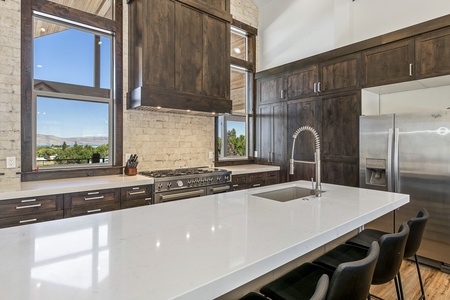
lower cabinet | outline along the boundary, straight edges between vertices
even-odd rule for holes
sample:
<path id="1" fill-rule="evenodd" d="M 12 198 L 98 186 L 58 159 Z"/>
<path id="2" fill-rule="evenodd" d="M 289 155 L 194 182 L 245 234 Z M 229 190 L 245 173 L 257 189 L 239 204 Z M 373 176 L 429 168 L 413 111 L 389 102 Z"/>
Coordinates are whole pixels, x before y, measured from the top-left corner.
<path id="1" fill-rule="evenodd" d="M 232 187 L 234 191 L 239 190 L 252 188 L 280 183 L 280 171 L 270 171 L 268 172 L 262 172 L 243 174 L 236 175 L 232 175 Z"/>
<path id="2" fill-rule="evenodd" d="M 50 195 L 26 198 L 20 198 L 0 201 L 0 228 L 9 227 L 28 224 L 65 218 L 85 215 L 152 204 L 153 184 L 119 188 L 96 190 L 55 195 Z"/>
<path id="3" fill-rule="evenodd" d="M 120 209 L 120 187 L 115 189 L 109 189 L 92 191 L 64 194 L 64 217 L 72 217 L 85 215 L 109 211 Z"/>
<path id="4" fill-rule="evenodd" d="M 142 206 L 152 204 L 152 185 L 143 185 L 139 186 L 121 188 L 121 209 Z"/>
<path id="5" fill-rule="evenodd" d="M 62 195 L 52 195 L 48 196 L 41 196 L 29 198 L 23 198 L 1 201 L 0 202 L 0 228 L 22 225 L 64 218 L 63 217 L 63 199 Z"/>

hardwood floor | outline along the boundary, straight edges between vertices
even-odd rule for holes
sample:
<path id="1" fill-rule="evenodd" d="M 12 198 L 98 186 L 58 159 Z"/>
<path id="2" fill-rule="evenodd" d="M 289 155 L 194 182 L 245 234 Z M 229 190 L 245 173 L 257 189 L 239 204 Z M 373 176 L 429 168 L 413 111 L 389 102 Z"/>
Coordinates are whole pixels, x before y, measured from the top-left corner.
<path id="1" fill-rule="evenodd" d="M 439 270 L 425 265 L 420 265 L 421 273 L 425 291 L 426 299 L 429 300 L 433 299 L 438 300 L 446 300 L 450 299 L 450 275 Z M 402 265 L 401 270 L 401 275 L 405 300 L 418 300 L 421 293 L 416 267 L 414 262 L 407 260 L 405 260 Z M 386 300 L 397 299 L 394 281 L 392 281 L 386 285 L 372 286 L 370 292 L 370 293 Z"/>

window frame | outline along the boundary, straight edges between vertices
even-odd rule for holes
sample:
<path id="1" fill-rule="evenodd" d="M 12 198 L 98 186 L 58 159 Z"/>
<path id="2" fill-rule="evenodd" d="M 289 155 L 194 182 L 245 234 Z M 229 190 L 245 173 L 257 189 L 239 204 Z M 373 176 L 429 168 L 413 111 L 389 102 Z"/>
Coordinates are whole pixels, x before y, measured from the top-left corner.
<path id="1" fill-rule="evenodd" d="M 122 1 L 112 1 L 113 19 L 105 18 L 46 0 L 21 0 L 22 25 L 21 46 L 21 91 L 22 95 L 21 100 L 21 181 L 28 181 L 68 178 L 90 176 L 122 174 L 123 166 L 123 57 L 122 53 L 123 43 L 123 28 Z M 89 28 L 89 26 L 113 33 L 112 48 L 112 60 L 113 80 L 111 88 L 112 107 L 110 109 L 114 121 L 111 127 L 112 132 L 110 139 L 112 158 L 110 158 L 111 164 L 107 165 L 83 165 L 79 167 L 59 168 L 40 170 L 35 169 L 35 147 L 34 142 L 35 118 L 34 114 L 35 96 L 33 81 L 34 76 L 33 61 L 33 17 L 35 13 L 47 15 L 83 25 Z M 57 96 L 63 99 L 63 94 Z"/>
<path id="2" fill-rule="evenodd" d="M 247 124 L 246 129 L 246 157 L 220 157 L 218 152 L 219 122 L 220 116 L 215 117 L 215 141 L 214 145 L 215 149 L 215 166 L 222 166 L 227 165 L 231 162 L 242 163 L 246 163 L 254 161 L 255 138 L 255 123 L 254 119 L 255 103 L 256 100 L 255 95 L 256 88 L 255 84 L 256 60 L 256 43 L 257 29 L 233 18 L 231 28 L 235 27 L 239 32 L 244 31 L 247 35 L 247 55 L 246 53 L 247 60 L 244 60 L 231 56 L 231 49 L 229 49 L 230 57 L 230 74 L 233 68 L 247 71 L 247 97 L 246 110 L 245 114 L 240 113 L 234 114 L 238 117 L 245 116 Z M 233 30 L 232 28 L 230 31 L 230 37 Z"/>

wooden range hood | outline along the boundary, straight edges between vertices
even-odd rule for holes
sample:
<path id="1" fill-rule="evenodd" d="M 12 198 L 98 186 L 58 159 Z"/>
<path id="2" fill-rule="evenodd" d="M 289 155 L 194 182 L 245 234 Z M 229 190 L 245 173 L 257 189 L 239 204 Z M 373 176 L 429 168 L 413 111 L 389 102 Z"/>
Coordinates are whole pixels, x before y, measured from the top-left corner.
<path id="1" fill-rule="evenodd" d="M 207 1 L 199 0 L 134 0 L 129 6 L 129 80 L 130 91 L 127 95 L 127 104 L 129 109 L 133 109 L 212 116 L 225 113 L 231 113 L 232 105 L 230 98 L 230 30 L 231 18 L 228 1 L 218 0 Z"/>

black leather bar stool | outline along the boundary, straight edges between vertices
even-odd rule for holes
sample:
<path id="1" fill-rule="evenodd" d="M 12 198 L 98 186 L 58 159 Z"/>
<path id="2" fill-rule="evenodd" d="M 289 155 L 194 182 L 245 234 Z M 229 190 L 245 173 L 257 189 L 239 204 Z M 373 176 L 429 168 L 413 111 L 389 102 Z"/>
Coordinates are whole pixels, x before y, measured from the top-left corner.
<path id="1" fill-rule="evenodd" d="M 423 207 L 414 218 L 410 219 L 407 223 L 410 228 L 410 233 L 409 233 L 405 248 L 404 258 L 409 258 L 414 256 L 416 266 L 421 290 L 421 295 L 419 299 L 425 299 L 425 294 L 419 265 L 416 253 L 419 250 L 426 224 L 429 218 L 429 212 Z M 383 235 L 387 233 L 382 231 L 371 229 L 365 229 L 345 243 L 360 246 L 368 248 L 373 241 L 378 240 Z M 402 298 L 404 298 L 400 274 L 400 271 L 398 275 Z"/>
<path id="2" fill-rule="evenodd" d="M 314 294 L 313 294 L 309 300 L 325 300 L 326 298 L 327 293 L 329 285 L 329 277 L 325 274 L 323 274 L 317 283 Z M 262 295 L 255 292 L 250 292 L 243 297 L 238 300 L 271 300 Z"/>
<path id="3" fill-rule="evenodd" d="M 276 300 L 292 300 L 315 299 L 317 298 L 311 298 L 315 292 L 314 288 L 319 278 L 324 274 L 331 277 L 325 300 L 345 300 L 349 299 L 356 300 L 362 300 L 366 298 L 369 292 L 373 274 L 380 249 L 378 243 L 374 242 L 369 249 L 365 251 L 364 257 L 360 260 L 340 264 L 334 271 L 312 263 L 305 263 L 270 283 L 262 287 L 260 292 L 271 299 Z"/>
<path id="4" fill-rule="evenodd" d="M 380 237 L 378 242 L 380 247 L 380 252 L 372 280 L 372 285 L 378 285 L 387 283 L 394 279 L 398 299 L 401 300 L 400 288 L 397 276 L 402 262 L 407 239 L 409 232 L 409 226 L 404 222 L 400 227 L 398 233 L 386 234 Z M 347 244 L 343 244 L 328 252 L 314 261 L 314 263 L 333 270 L 342 263 L 361 259 L 365 256 L 366 248 Z M 373 297 L 379 298 L 370 294 L 368 298 Z"/>

